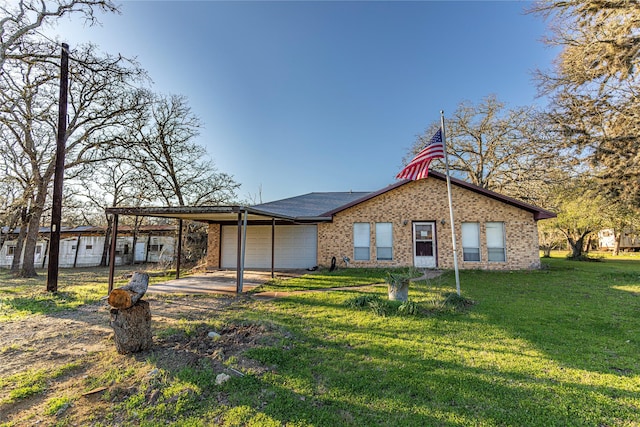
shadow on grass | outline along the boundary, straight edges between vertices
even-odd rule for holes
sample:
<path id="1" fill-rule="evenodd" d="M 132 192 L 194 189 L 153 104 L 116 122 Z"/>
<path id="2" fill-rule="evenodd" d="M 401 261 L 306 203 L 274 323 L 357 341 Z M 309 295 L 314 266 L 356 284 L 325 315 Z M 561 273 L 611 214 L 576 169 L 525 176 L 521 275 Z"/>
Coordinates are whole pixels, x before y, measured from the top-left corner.
<path id="1" fill-rule="evenodd" d="M 262 415 L 279 424 L 340 425 L 440 425 L 444 426 L 483 425 L 591 425 L 624 423 L 636 419 L 637 391 L 625 386 L 591 385 L 528 368 L 531 364 L 555 365 L 554 361 L 532 350 L 527 354 L 510 345 L 492 348 L 481 341 L 465 342 L 459 334 L 460 328 L 468 329 L 472 337 L 474 327 L 479 328 L 484 320 L 464 316 L 424 319 L 380 319 L 371 314 L 354 315 L 339 303 L 340 295 L 334 295 L 332 302 L 310 297 L 290 299 L 269 304 L 255 303 L 251 310 L 252 319 L 265 319 L 288 328 L 290 337 L 274 345 L 252 348 L 245 355 L 270 368 L 265 373 L 236 377 L 222 386 L 213 385 L 216 373 L 205 357 L 186 364 L 164 364 L 164 359 L 153 362 L 176 381 L 191 384 L 198 393 L 186 393 L 178 417 L 216 412 L 221 425 L 238 415 L 233 408 L 244 408 L 244 425 Z M 502 357 L 516 357 L 525 363 L 511 367 L 494 365 L 494 360 Z M 164 349 L 176 353 L 168 359 L 188 361 L 190 356 L 178 350 Z M 320 319 L 300 313 L 307 311 L 328 312 Z"/>
<path id="2" fill-rule="evenodd" d="M 534 350 L 518 349 L 517 342 L 492 349 L 490 342 L 472 341 L 474 328 L 481 327 L 484 321 L 464 316 L 457 316 L 440 319 L 408 319 L 399 324 L 370 323 L 362 330 L 345 316 L 322 317 L 322 328 L 289 320 L 305 348 L 292 355 L 281 349 L 255 350 L 251 355 L 266 363 L 276 363 L 284 384 L 317 384 L 310 394 L 343 396 L 338 401 L 353 399 L 351 408 L 363 401 L 371 403 L 364 406 L 372 415 L 364 415 L 357 421 L 370 425 L 383 425 L 381 419 L 403 420 L 410 425 L 420 425 L 420 416 L 427 414 L 441 414 L 432 420 L 434 425 L 445 425 L 453 419 L 452 425 L 465 425 L 469 423 L 525 425 L 596 425 L 604 420 L 622 423 L 640 419 L 636 412 L 637 390 L 628 382 L 619 386 L 614 382 L 602 385 L 583 383 L 582 378 L 570 379 L 574 375 L 590 376 L 589 372 L 555 376 L 552 370 L 563 371 L 562 363 L 573 361 L 560 358 L 549 358 L 534 349 L 542 342 L 530 340 Z M 469 343 L 459 336 L 460 327 L 468 330 Z M 513 357 L 520 360 L 510 367 L 508 360 Z M 507 325 L 501 322 L 494 326 L 498 331 Z M 586 368 L 597 373 L 597 366 L 590 365 Z M 300 308 L 314 304 L 307 299 Z M 286 314 L 282 314 L 281 321 L 286 322 Z M 608 370 L 605 375 L 619 373 Z M 375 408 L 389 408 L 377 412 Z M 506 323 L 513 319 L 505 318 Z"/>
<path id="3" fill-rule="evenodd" d="M 636 356 L 640 350 L 637 332 L 640 328 L 640 300 L 637 293 L 619 288 L 640 286 L 640 273 L 613 269 L 594 269 L 581 263 L 579 269 L 569 268 L 577 262 L 567 261 L 558 267 L 552 266 L 552 272 L 491 273 L 485 272 L 464 272 L 462 278 L 467 284 L 471 296 L 480 301 L 477 311 L 491 324 L 507 332 L 510 336 L 524 339 L 534 347 L 565 366 L 606 374 L 632 373 L 640 375 L 640 365 Z"/>

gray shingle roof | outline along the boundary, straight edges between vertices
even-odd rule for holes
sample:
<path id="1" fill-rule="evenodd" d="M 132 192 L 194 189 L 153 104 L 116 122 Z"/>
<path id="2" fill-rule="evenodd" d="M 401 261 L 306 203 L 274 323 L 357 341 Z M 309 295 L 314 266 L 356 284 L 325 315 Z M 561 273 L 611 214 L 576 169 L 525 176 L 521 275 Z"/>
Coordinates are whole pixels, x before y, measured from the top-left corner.
<path id="1" fill-rule="evenodd" d="M 318 217 L 327 212 L 332 211 L 344 205 L 348 204 L 371 193 L 369 192 L 314 192 L 298 196 L 252 206 L 253 209 L 289 217 L 296 218 L 313 218 Z"/>

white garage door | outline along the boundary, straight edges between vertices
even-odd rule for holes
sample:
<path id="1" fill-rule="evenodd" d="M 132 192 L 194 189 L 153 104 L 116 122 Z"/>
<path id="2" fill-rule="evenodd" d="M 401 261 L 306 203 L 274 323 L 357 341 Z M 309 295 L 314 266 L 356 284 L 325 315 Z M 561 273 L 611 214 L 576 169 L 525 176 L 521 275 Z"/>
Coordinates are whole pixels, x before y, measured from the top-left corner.
<path id="1" fill-rule="evenodd" d="M 280 225 L 275 227 L 275 269 L 307 268 L 315 266 L 317 261 L 317 225 Z M 271 243 L 272 227 L 268 225 L 247 226 L 247 240 L 245 255 L 245 268 L 271 269 Z M 237 262 L 237 226 L 222 226 L 222 254 L 221 262 L 222 268 L 236 268 Z"/>

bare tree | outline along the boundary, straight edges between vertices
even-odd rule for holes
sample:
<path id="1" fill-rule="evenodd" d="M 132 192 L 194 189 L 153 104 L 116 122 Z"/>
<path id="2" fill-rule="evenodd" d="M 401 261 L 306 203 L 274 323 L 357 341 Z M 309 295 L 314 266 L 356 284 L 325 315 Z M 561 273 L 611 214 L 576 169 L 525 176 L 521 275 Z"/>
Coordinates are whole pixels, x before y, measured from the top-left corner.
<path id="1" fill-rule="evenodd" d="M 35 275 L 34 258 L 39 223 L 46 203 L 54 172 L 57 122 L 57 99 L 58 85 L 55 66 L 48 62 L 11 61 L 5 63 L 5 71 L 0 76 L 0 122 L 5 130 L 5 134 L 16 148 L 15 152 L 20 165 L 28 165 L 24 173 L 30 177 L 26 191 L 32 195 L 28 229 L 21 275 L 31 277 Z M 142 110 L 144 106 L 144 98 L 139 90 L 132 89 L 131 85 L 146 76 L 136 64 L 119 57 L 99 56 L 94 46 L 84 46 L 71 54 L 75 61 L 70 71 L 71 81 L 69 100 L 69 122 L 66 135 L 66 168 L 70 169 L 84 163 L 95 163 L 108 156 L 110 148 L 122 139 L 121 134 Z"/>
<path id="2" fill-rule="evenodd" d="M 193 140 L 199 135 L 200 121 L 192 112 L 184 96 L 156 96 L 150 105 L 145 118 L 137 123 L 131 134 L 128 146 L 132 162 L 146 176 L 157 199 L 168 206 L 207 205 L 217 205 L 234 199 L 236 190 L 239 186 L 230 175 L 217 171 L 213 163 L 208 157 L 205 149 Z"/>
<path id="3" fill-rule="evenodd" d="M 531 107 L 509 109 L 493 95 L 485 98 L 478 105 L 463 101 L 454 112 L 446 118 L 445 122 L 449 165 L 452 174 L 481 187 L 504 193 L 525 200 L 532 201 L 537 198 L 535 189 L 556 178 L 550 172 L 550 165 L 558 160 L 548 149 L 550 141 L 539 113 Z M 406 160 L 412 157 L 424 147 L 440 125 L 435 121 L 424 133 L 418 136 Z M 432 164 L 437 169 L 444 170 L 443 162 Z"/>
<path id="4" fill-rule="evenodd" d="M 152 193 L 149 189 L 147 180 L 135 167 L 126 161 L 122 161 L 127 157 L 119 149 L 120 153 L 116 155 L 117 149 L 111 154 L 118 159 L 109 159 L 99 163 L 86 164 L 81 167 L 80 171 L 70 185 L 75 191 L 75 197 L 81 200 L 85 200 L 87 208 L 93 211 L 99 211 L 104 217 L 101 223 L 106 223 L 105 242 L 100 266 L 106 266 L 113 229 L 113 216 L 105 214 L 105 208 L 120 206 L 141 206 L 152 202 Z M 136 221 L 134 228 L 138 225 Z"/>
<path id="5" fill-rule="evenodd" d="M 239 186 L 230 175 L 218 171 L 208 156 L 205 149 L 194 141 L 199 134 L 201 122 L 191 110 L 185 97 L 176 95 L 169 96 L 155 95 L 149 106 L 146 116 L 136 123 L 129 135 L 129 140 L 126 146 L 130 155 L 129 160 L 143 176 L 143 180 L 149 183 L 149 193 L 162 204 L 169 206 L 190 206 L 217 205 L 231 202 L 236 196 L 236 191 Z M 194 237 L 197 233 L 189 232 L 195 228 L 184 222 L 182 244 L 195 242 Z M 197 258 L 203 251 L 196 250 L 192 255 L 188 250 L 183 252 L 183 258 Z"/>
<path id="6" fill-rule="evenodd" d="M 118 12 L 116 5 L 110 0 L 17 0 L 0 0 L 0 50 L 0 70 L 4 69 L 5 59 L 32 59 L 36 57 L 43 57 L 40 52 L 29 49 L 24 49 L 24 44 L 37 43 L 37 30 L 46 24 L 52 24 L 55 20 L 64 16 L 75 14 L 82 16 L 90 25 L 98 22 L 95 15 L 96 11 L 111 12 Z"/>

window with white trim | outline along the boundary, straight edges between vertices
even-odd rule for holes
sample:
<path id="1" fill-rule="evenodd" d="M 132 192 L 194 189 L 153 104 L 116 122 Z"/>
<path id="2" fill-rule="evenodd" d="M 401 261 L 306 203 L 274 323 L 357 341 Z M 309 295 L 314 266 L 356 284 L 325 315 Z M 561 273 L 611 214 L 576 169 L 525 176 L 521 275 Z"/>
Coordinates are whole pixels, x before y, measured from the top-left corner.
<path id="1" fill-rule="evenodd" d="M 476 262 L 480 262 L 480 238 L 479 223 L 475 222 L 463 222 L 461 225 L 462 236 L 463 258 L 464 261 Z"/>
<path id="2" fill-rule="evenodd" d="M 504 222 L 486 222 L 486 237 L 488 257 L 488 262 L 505 262 L 506 260 L 505 235 Z"/>
<path id="3" fill-rule="evenodd" d="M 370 223 L 354 223 L 353 227 L 354 233 L 354 260 L 366 261 L 370 260 Z"/>
<path id="4" fill-rule="evenodd" d="M 393 260 L 393 236 L 392 223 L 376 223 L 376 260 Z"/>

